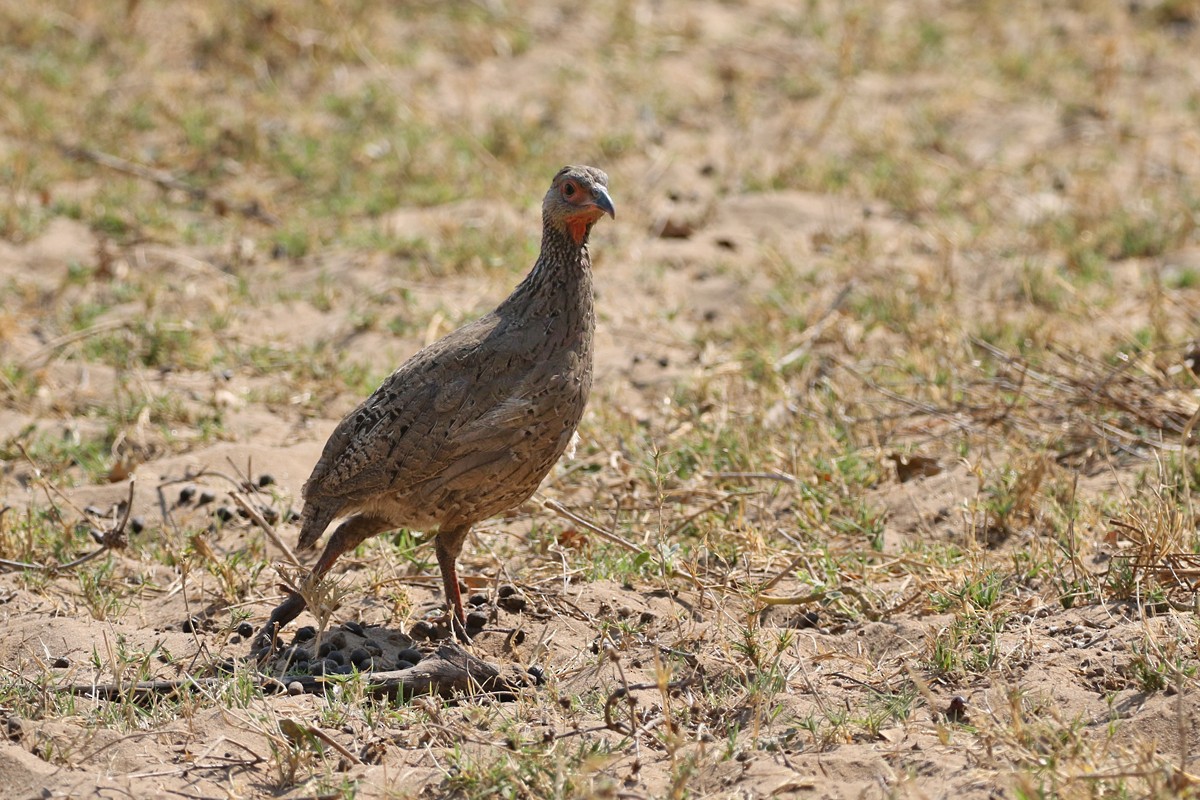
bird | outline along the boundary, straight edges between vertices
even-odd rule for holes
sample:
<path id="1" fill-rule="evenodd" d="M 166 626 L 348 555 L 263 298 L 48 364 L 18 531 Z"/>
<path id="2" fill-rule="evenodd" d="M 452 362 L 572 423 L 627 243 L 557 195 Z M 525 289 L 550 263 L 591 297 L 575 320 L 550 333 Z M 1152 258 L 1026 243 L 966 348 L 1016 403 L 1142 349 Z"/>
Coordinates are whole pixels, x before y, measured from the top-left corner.
<path id="1" fill-rule="evenodd" d="M 420 350 L 385 379 L 379 388 L 343 419 L 329 438 L 304 487 L 298 550 L 310 550 L 335 519 L 342 518 L 310 572 L 312 579 L 323 578 L 340 556 L 374 535 L 401 528 L 433 532 L 451 629 L 459 640 L 469 642 L 455 564 L 473 525 L 526 502 L 571 443 L 591 390 L 595 315 L 588 239 L 595 223 L 605 215 L 616 218 L 605 172 L 590 166 L 565 166 L 554 177 L 542 203 L 541 250 L 528 274 L 496 309 Z M 280 629 L 302 613 L 306 600 L 292 587 L 252 644 L 265 657 L 276 646 Z"/>

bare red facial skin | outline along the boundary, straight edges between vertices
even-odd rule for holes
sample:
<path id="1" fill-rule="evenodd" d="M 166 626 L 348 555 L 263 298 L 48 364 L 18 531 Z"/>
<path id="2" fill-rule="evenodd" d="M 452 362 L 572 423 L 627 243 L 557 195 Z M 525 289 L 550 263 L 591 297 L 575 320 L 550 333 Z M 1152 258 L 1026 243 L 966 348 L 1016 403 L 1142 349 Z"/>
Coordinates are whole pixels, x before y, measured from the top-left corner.
<path id="1" fill-rule="evenodd" d="M 566 222 L 568 231 L 576 245 L 582 244 L 589 227 L 593 220 L 590 214 L 580 213 L 567 218 Z"/>

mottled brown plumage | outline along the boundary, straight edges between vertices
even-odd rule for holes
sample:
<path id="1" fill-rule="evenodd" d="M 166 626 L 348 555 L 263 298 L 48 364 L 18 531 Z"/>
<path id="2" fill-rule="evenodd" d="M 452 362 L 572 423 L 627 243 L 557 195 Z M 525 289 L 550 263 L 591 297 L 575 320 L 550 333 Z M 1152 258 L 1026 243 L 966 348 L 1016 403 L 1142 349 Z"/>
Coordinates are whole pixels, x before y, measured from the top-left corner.
<path id="1" fill-rule="evenodd" d="M 339 556 L 373 535 L 399 527 L 437 531 L 436 550 L 454 630 L 466 637 L 455 564 L 470 526 L 528 500 L 568 445 L 584 410 L 592 379 L 593 296 L 587 238 L 593 224 L 605 213 L 615 215 L 603 171 L 576 165 L 559 171 L 543 201 L 542 249 L 530 273 L 494 311 L 416 353 L 335 429 L 303 490 L 305 501 L 299 547 L 312 548 L 334 518 L 347 517 L 335 530 L 313 570 L 318 577 L 326 573 Z M 260 647 L 272 645 L 280 628 L 304 610 L 304 600 L 293 592 L 274 612 L 255 644 Z"/>

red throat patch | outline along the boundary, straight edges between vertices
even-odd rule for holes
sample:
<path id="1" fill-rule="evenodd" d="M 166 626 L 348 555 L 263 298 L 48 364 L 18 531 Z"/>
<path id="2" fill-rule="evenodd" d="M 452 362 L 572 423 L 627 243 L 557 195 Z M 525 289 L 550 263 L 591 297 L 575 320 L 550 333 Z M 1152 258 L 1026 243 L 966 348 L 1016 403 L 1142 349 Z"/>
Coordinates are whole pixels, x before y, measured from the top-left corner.
<path id="1" fill-rule="evenodd" d="M 591 222 L 586 215 L 579 215 L 566 218 L 566 225 L 569 233 L 576 244 L 581 245 L 586 235 Z"/>

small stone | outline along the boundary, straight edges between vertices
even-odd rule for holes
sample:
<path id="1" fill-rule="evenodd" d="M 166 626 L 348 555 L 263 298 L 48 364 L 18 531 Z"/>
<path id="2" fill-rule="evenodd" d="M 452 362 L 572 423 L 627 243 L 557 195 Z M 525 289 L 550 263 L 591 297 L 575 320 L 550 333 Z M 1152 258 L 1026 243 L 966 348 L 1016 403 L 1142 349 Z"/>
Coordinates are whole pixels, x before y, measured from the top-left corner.
<path id="1" fill-rule="evenodd" d="M 229 522 L 235 515 L 232 509 L 227 506 L 219 506 L 214 512 L 216 517 L 222 522 Z"/>
<path id="2" fill-rule="evenodd" d="M 244 639 L 248 639 L 253 635 L 254 631 L 252 624 L 247 621 L 242 621 L 236 628 L 236 633 Z"/>
<path id="3" fill-rule="evenodd" d="M 359 636 L 366 636 L 362 625 L 355 621 L 347 621 L 342 626 L 343 630 L 352 634 Z"/>
<path id="4" fill-rule="evenodd" d="M 258 487 L 266 487 L 276 483 L 274 476 L 268 473 L 262 473 L 258 479 Z"/>
<path id="5" fill-rule="evenodd" d="M 199 629 L 200 621 L 194 618 L 190 618 L 183 621 L 180 626 L 181 630 L 186 633 L 194 633 Z"/>
<path id="6" fill-rule="evenodd" d="M 316 635 L 316 629 L 312 626 L 302 626 L 295 631 L 294 638 L 294 642 L 305 642 L 314 639 Z"/>
<path id="7" fill-rule="evenodd" d="M 475 593 L 470 596 L 467 601 L 468 605 L 477 607 L 487 605 L 488 601 L 488 596 L 484 593 Z"/>
<path id="8" fill-rule="evenodd" d="M 480 631 L 488 624 L 488 615 L 482 612 L 476 611 L 466 614 L 465 625 L 468 631 Z"/>
<path id="9" fill-rule="evenodd" d="M 434 628 L 428 621 L 422 620 L 417 620 L 411 629 L 409 635 L 414 641 L 427 640 L 433 638 Z"/>
<path id="10" fill-rule="evenodd" d="M 304 689 L 303 684 L 299 681 L 292 681 L 287 686 L 287 693 L 291 696 L 297 696 L 304 693 Z"/>
<path id="11" fill-rule="evenodd" d="M 415 648 L 405 648 L 397 652 L 396 656 L 397 660 L 405 661 L 414 665 L 420 663 L 423 658 L 423 653 L 419 650 Z"/>
<path id="12" fill-rule="evenodd" d="M 280 660 L 286 665 L 307 663 L 310 659 L 309 651 L 294 645 L 283 650 L 280 655 Z"/>
<path id="13" fill-rule="evenodd" d="M 216 494 L 208 489 L 199 493 L 198 505 L 204 505 L 216 501 Z"/>
<path id="14" fill-rule="evenodd" d="M 70 663 L 68 659 L 60 656 L 53 659 L 52 663 L 52 667 L 58 669 L 64 669 L 69 667 Z"/>
<path id="15" fill-rule="evenodd" d="M 134 534 L 140 534 L 145 528 L 145 523 L 144 518 L 140 516 L 137 516 L 130 519 L 129 524 L 130 531 Z"/>
<path id="16" fill-rule="evenodd" d="M 505 610 L 514 613 L 519 613 L 525 610 L 527 605 L 527 601 L 523 596 L 516 594 L 505 596 L 498 600 L 498 605 Z"/>
<path id="17" fill-rule="evenodd" d="M 497 597 L 503 599 L 515 595 L 517 591 L 516 587 L 510 584 L 502 584 L 497 591 Z"/>
<path id="18" fill-rule="evenodd" d="M 189 485 L 182 488 L 179 493 L 178 500 L 179 504 L 185 505 L 193 501 L 197 494 L 197 487 Z"/>
<path id="19" fill-rule="evenodd" d="M 310 673 L 315 676 L 319 676 L 327 674 L 331 674 L 333 670 L 340 666 L 337 662 L 326 658 L 324 658 L 314 662 L 310 662 L 309 669 Z"/>
<path id="20" fill-rule="evenodd" d="M 243 641 L 243 637 L 236 634 L 230 636 L 228 643 L 231 645 L 235 645 L 239 644 Z"/>
<path id="21" fill-rule="evenodd" d="M 649 611 L 643 611 L 639 617 L 638 621 L 640 625 L 648 625 L 652 623 L 656 620 L 656 615 Z"/>

